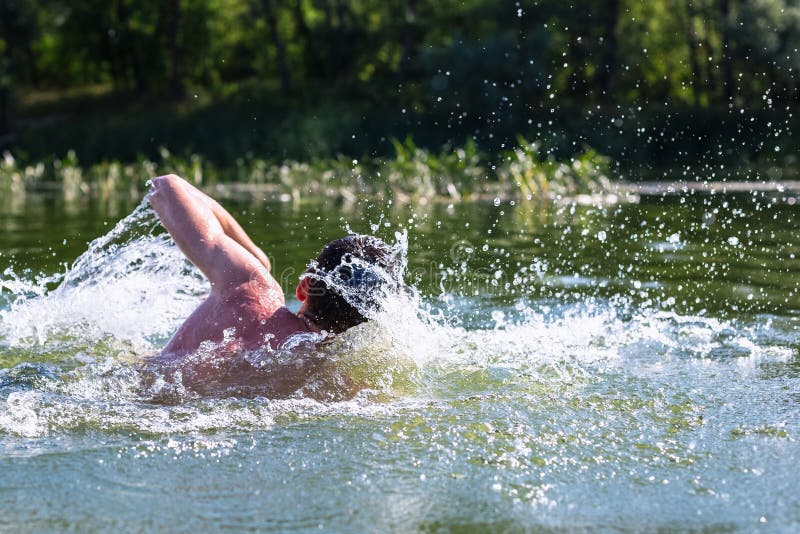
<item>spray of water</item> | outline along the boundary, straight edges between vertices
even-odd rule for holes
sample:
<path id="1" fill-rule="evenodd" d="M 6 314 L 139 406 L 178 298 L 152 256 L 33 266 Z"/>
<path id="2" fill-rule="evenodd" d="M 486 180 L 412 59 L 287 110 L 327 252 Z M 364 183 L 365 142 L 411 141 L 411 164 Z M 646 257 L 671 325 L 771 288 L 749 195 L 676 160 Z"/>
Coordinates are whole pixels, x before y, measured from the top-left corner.
<path id="1" fill-rule="evenodd" d="M 138 351 L 146 351 L 172 331 L 177 323 L 191 311 L 207 288 L 201 276 L 174 245 L 168 235 L 154 232 L 158 225 L 157 218 L 147 202 L 143 201 L 132 213 L 123 219 L 107 234 L 91 242 L 86 251 L 64 272 L 49 276 L 41 275 L 25 279 L 7 268 L 0 282 L 0 290 L 11 292 L 9 307 L 0 311 L 0 343 L 8 347 L 59 351 L 65 345 L 87 343 L 92 345 L 104 340 L 113 340 Z"/>
<path id="2" fill-rule="evenodd" d="M 406 266 L 407 235 L 398 233 L 390 251 L 398 257 L 397 269 L 390 272 L 351 260 L 346 267 L 376 279 L 368 296 L 344 279 L 338 270 L 326 277 L 369 321 L 333 337 L 303 334 L 289 339 L 281 347 L 222 357 L 211 343 L 178 363 L 149 359 L 207 292 L 207 284 L 158 226 L 153 210 L 144 202 L 106 235 L 94 241 L 69 269 L 57 275 L 25 277 L 6 269 L 0 284 L 10 301 L 0 312 L 0 355 L 15 355 L 20 364 L 6 362 L 0 373 L 0 431 L 29 436 L 87 426 L 161 432 L 191 431 L 240 426 L 247 428 L 269 426 L 278 414 L 375 413 L 419 403 L 519 389 L 541 395 L 558 395 L 560 390 L 586 387 L 597 373 L 612 373 L 619 368 L 646 376 L 666 360 L 747 355 L 750 362 L 755 358 L 789 359 L 792 352 L 768 343 L 754 343 L 753 327 L 717 319 L 636 307 L 623 299 L 542 305 L 522 298 L 502 309 L 460 308 L 451 294 L 424 297 L 413 287 L 396 288 L 393 284 Z M 460 326 L 465 314 L 487 316 L 479 329 Z M 521 271 L 516 278 L 542 276 L 542 272 Z"/>

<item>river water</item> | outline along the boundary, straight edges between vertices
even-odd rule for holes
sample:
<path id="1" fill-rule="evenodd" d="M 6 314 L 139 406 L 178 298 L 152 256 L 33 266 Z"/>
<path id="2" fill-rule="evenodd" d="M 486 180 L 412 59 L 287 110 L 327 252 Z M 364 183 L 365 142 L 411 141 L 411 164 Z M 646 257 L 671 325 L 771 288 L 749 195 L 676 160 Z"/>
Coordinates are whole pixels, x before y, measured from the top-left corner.
<path id="1" fill-rule="evenodd" d="M 331 357 L 359 386 L 356 391 L 319 397 L 303 391 L 284 399 L 185 396 L 165 401 L 142 391 L 138 369 L 143 358 L 156 352 L 205 292 L 204 282 L 160 230 L 147 206 L 126 198 L 72 200 L 33 194 L 0 201 L 0 530 L 196 530 L 247 529 L 264 531 L 619 530 L 798 531 L 800 524 L 800 213 L 795 198 L 759 194 L 644 197 L 640 202 L 610 205 L 427 202 L 402 205 L 376 200 L 342 204 L 326 200 L 292 203 L 252 200 L 225 204 L 270 256 L 291 308 L 296 278 L 324 243 L 350 230 L 408 242 L 408 283 L 414 290 L 388 314 L 342 336 Z"/>

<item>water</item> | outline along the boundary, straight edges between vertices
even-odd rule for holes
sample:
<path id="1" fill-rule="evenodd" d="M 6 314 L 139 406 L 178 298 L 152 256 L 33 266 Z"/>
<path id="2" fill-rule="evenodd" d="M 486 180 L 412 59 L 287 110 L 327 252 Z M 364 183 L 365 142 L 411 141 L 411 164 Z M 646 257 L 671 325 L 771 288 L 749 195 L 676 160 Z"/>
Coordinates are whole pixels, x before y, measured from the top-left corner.
<path id="1" fill-rule="evenodd" d="M 617 205 L 512 205 L 508 202 L 409 205 L 246 202 L 227 205 L 269 254 L 287 297 L 310 258 L 346 227 L 394 240 L 395 232 L 408 231 L 408 279 L 418 291 L 372 324 L 352 330 L 325 351 L 358 387 L 335 395 L 336 381 L 285 399 L 180 396 L 165 401 L 142 389 L 138 364 L 160 346 L 201 297 L 204 283 L 134 199 L 65 203 L 57 197 L 34 196 L 1 202 L 0 269 L 5 269 L 0 304 L 0 529 L 17 530 L 159 529 L 180 531 L 219 529 L 375 531 L 398 530 L 631 530 L 680 529 L 794 531 L 800 528 L 800 281 L 800 211 L 789 199 L 754 196 L 692 195 Z M 87 250 L 87 243 L 103 235 L 71 269 L 65 266 Z"/>

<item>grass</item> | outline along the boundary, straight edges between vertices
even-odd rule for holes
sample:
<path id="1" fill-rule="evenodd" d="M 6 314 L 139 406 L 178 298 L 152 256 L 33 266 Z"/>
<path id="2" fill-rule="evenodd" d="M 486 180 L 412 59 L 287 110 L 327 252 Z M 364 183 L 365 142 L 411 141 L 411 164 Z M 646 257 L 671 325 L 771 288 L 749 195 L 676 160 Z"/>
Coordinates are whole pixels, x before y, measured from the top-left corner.
<path id="1" fill-rule="evenodd" d="M 113 161 L 82 165 L 73 150 L 63 158 L 29 164 L 18 163 L 7 151 L 0 162 L 0 191 L 22 194 L 29 190 L 54 189 L 71 198 L 85 193 L 104 195 L 122 192 L 138 195 L 145 189 L 147 180 L 160 174 L 175 173 L 200 186 L 209 187 L 219 184 L 238 184 L 284 198 L 298 199 L 304 196 L 324 196 L 352 200 L 361 196 L 379 196 L 401 200 L 444 198 L 456 200 L 493 196 L 528 200 L 606 192 L 611 183 L 608 178 L 609 160 L 589 149 L 564 162 L 558 162 L 551 156 L 543 156 L 540 144 L 519 137 L 517 146 L 493 160 L 478 150 L 470 140 L 462 146 L 435 152 L 416 146 L 410 137 L 403 141 L 392 140 L 394 155 L 387 158 L 370 158 L 358 160 L 341 156 L 300 161 L 294 159 L 271 161 L 248 154 L 235 160 L 234 165 L 220 165 L 198 154 L 180 157 L 161 147 L 156 158 L 139 157 L 133 164 Z"/>

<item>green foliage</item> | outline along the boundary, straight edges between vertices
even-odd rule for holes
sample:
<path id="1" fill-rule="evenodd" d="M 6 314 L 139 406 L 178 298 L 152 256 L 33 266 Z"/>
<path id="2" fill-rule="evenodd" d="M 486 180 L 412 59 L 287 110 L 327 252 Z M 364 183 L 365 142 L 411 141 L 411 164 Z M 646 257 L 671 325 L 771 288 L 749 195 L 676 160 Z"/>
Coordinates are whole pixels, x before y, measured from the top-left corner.
<path id="1" fill-rule="evenodd" d="M 383 179 L 392 191 L 406 195 L 433 196 L 448 196 L 456 199 L 469 196 L 478 191 L 481 185 L 486 179 L 486 172 L 474 143 L 470 139 L 463 148 L 452 150 L 444 150 L 437 154 L 416 146 L 411 138 L 407 137 L 403 143 L 394 138 L 392 142 L 395 152 L 395 157 L 384 164 L 380 171 Z"/>
<path id="2" fill-rule="evenodd" d="M 774 147 L 755 141 L 742 148 L 737 134 L 756 139 L 764 129 L 778 129 L 793 142 L 800 125 L 794 113 L 773 117 L 800 101 L 796 72 L 800 67 L 800 4 L 795 0 L 582 0 L 578 2 L 474 0 L 156 0 L 95 2 L 88 0 L 7 0 L 0 3 L 0 147 L 32 162 L 74 149 L 83 162 L 134 161 L 139 154 L 156 159 L 159 145 L 167 145 L 183 158 L 198 152 L 218 166 L 230 169 L 238 158 L 298 159 L 333 158 L 337 155 L 380 157 L 392 151 L 389 139 L 413 136 L 422 151 L 414 156 L 441 159 L 453 142 L 468 138 L 495 157 L 509 149 L 517 134 L 544 140 L 561 161 L 572 158 L 575 146 L 593 145 L 625 165 L 674 163 L 676 152 L 691 160 L 737 159 L 739 165 L 777 158 Z M 441 185 L 423 176 L 424 187 L 433 190 Z M 408 173 L 418 164 L 411 159 L 399 174 Z M 625 127 L 612 126 L 623 116 Z"/>
<path id="3" fill-rule="evenodd" d="M 608 177 L 609 169 L 609 159 L 590 149 L 576 156 L 569 162 L 559 162 L 551 155 L 543 160 L 540 155 L 541 143 L 537 142 L 531 143 L 519 136 L 517 148 L 504 154 L 502 163 L 497 170 L 497 175 L 501 183 L 518 188 L 525 199 L 539 198 L 555 195 L 561 197 L 600 192 L 608 189 L 611 184 Z"/>
<path id="4" fill-rule="evenodd" d="M 228 82 L 257 77 L 280 82 L 282 65 L 286 65 L 289 85 L 285 97 L 338 84 L 353 89 L 366 83 L 381 96 L 420 106 L 430 105 L 429 91 L 446 94 L 471 110 L 492 109 L 503 97 L 531 102 L 552 92 L 582 103 L 601 101 L 631 102 L 652 97 L 684 102 L 725 104 L 728 95 L 739 90 L 751 99 L 759 93 L 749 87 L 775 84 L 775 92 L 787 94 L 795 88 L 793 72 L 799 65 L 795 50 L 800 40 L 800 6 L 793 0 L 694 0 L 690 1 L 586 0 L 572 4 L 553 0 L 512 4 L 495 0 L 416 0 L 407 2 L 367 0 L 289 0 L 118 0 L 98 3 L 87 0 L 6 1 L 0 5 L 0 41 L 5 43 L 3 54 L 18 87 L 60 88 L 110 82 L 117 89 L 176 96 L 175 90 L 194 86 L 219 87 Z M 755 72 L 748 68 L 755 60 L 768 68 Z M 743 80 L 725 79 L 732 73 L 744 73 Z"/>
<path id="5" fill-rule="evenodd" d="M 542 199 L 586 193 L 602 193 L 611 185 L 607 178 L 608 160 L 590 149 L 567 163 L 558 163 L 551 157 L 541 161 L 538 151 L 539 144 L 520 139 L 520 146 L 506 154 L 501 165 L 493 167 L 472 141 L 467 141 L 464 146 L 434 153 L 416 146 L 410 137 L 402 141 L 392 140 L 396 156 L 384 159 L 373 158 L 360 161 L 341 156 L 304 162 L 289 160 L 277 163 L 251 156 L 239 158 L 232 167 L 221 167 L 196 154 L 182 159 L 162 147 L 156 159 L 139 158 L 135 163 L 124 164 L 117 161 L 82 166 L 72 150 L 64 158 L 22 166 L 6 151 L 0 166 L 0 191 L 19 195 L 30 189 L 55 188 L 72 197 L 82 194 L 106 195 L 115 192 L 128 192 L 133 195 L 141 194 L 148 179 L 161 174 L 177 173 L 198 186 L 209 187 L 219 183 L 234 183 L 288 199 L 298 199 L 304 196 L 324 196 L 352 201 L 361 196 L 394 198 L 399 200 L 445 198 L 452 200 L 501 196 L 523 200 Z"/>

